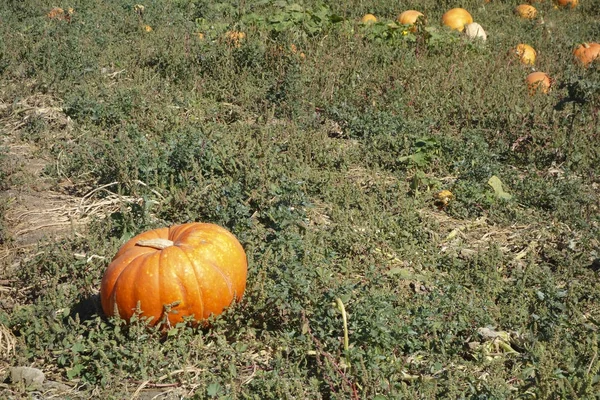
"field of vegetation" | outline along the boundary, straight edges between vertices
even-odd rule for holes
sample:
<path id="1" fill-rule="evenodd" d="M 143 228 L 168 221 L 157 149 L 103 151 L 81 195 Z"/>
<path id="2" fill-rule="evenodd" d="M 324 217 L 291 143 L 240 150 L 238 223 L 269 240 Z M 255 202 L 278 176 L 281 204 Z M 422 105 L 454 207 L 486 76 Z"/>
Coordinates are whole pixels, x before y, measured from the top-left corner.
<path id="1" fill-rule="evenodd" d="M 453 1 L 145 0 L 142 4 L 121 0 L 5 0 L 0 9 L 0 398 L 390 399 L 590 399 L 600 394 L 600 59 L 585 68 L 574 61 L 573 50 L 582 42 L 600 42 L 600 0 L 582 0 L 575 8 L 558 7 L 548 0 L 534 3 L 538 15 L 530 21 L 514 14 L 518 1 Z M 98 300 L 101 278 L 116 251 L 131 237 L 147 230 L 195 221 L 210 222 L 226 227 L 241 241 L 248 258 L 248 284 L 243 299 L 203 327 L 176 325 L 166 331 L 103 316 Z M 472 40 L 441 25 L 442 14 L 454 7 L 466 8 L 487 33 L 487 41 Z M 530 93 L 524 79 L 534 70 L 547 73 L 553 81 L 549 92 Z M 538 51 L 534 65 L 522 65 L 514 51 L 523 42 Z M 408 8 L 426 14 L 413 28 L 393 21 Z M 31 367 L 44 373 L 44 382 L 15 378 L 15 367 Z M 367 12 L 376 15 L 377 22 L 361 23 Z"/>

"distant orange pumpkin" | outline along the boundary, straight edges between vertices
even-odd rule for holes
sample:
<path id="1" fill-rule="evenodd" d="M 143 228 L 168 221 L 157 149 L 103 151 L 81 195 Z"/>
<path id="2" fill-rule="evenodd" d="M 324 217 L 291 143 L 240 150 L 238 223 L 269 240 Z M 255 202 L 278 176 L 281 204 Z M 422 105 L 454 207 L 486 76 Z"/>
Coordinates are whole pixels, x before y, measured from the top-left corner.
<path id="1" fill-rule="evenodd" d="M 557 0 L 556 3 L 558 6 L 563 7 L 575 8 L 578 4 L 578 0 Z"/>
<path id="2" fill-rule="evenodd" d="M 446 12 L 442 17 L 442 24 L 449 27 L 454 30 L 457 30 L 461 32 L 464 30 L 465 25 L 473 23 L 473 19 L 470 13 L 466 10 L 462 8 L 455 8 Z"/>
<path id="3" fill-rule="evenodd" d="M 589 66 L 595 60 L 600 58 L 600 43 L 589 42 L 591 43 L 583 43 L 576 47 L 573 53 L 577 61 L 585 67 Z"/>
<path id="4" fill-rule="evenodd" d="M 232 46 L 237 48 L 241 47 L 241 42 L 245 40 L 246 38 L 246 33 L 242 32 L 234 31 L 228 31 L 225 33 L 225 37 L 228 44 Z"/>
<path id="5" fill-rule="evenodd" d="M 361 22 L 364 24 L 369 24 L 377 22 L 377 19 L 375 15 L 368 13 L 370 14 L 366 14 L 362 17 Z"/>
<path id="6" fill-rule="evenodd" d="M 534 65 L 536 58 L 537 54 L 534 48 L 527 44 L 520 43 L 516 46 L 515 53 L 520 60 L 522 64 L 529 65 Z"/>
<path id="7" fill-rule="evenodd" d="M 534 95 L 538 90 L 545 94 L 549 92 L 551 85 L 551 80 L 549 76 L 545 73 L 537 71 L 539 72 L 534 72 L 530 74 L 526 77 L 526 81 L 530 95 Z"/>
<path id="8" fill-rule="evenodd" d="M 54 7 L 48 12 L 47 17 L 51 19 L 62 20 L 69 22 L 71 21 L 71 18 L 74 13 L 74 12 L 73 8 L 70 8 L 65 12 L 62 8 L 58 7 Z"/>
<path id="9" fill-rule="evenodd" d="M 403 12 L 397 17 L 397 21 L 399 24 L 406 25 L 414 25 L 418 18 L 424 15 L 420 12 L 415 10 L 407 10 Z"/>
<path id="10" fill-rule="evenodd" d="M 528 4 L 520 4 L 522 5 L 518 5 L 515 9 L 515 13 L 518 15 L 522 18 L 527 19 L 535 19 L 537 15 L 537 9 L 534 7 Z"/>

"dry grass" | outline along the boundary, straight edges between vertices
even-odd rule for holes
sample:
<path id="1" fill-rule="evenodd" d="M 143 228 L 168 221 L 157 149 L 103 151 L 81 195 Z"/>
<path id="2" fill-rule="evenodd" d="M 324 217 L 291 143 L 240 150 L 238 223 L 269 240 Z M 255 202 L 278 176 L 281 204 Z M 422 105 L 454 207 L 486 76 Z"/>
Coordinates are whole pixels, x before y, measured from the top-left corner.
<path id="1" fill-rule="evenodd" d="M 369 170 L 359 165 L 355 165 L 348 170 L 346 175 L 348 180 L 362 189 L 366 189 L 375 186 L 390 186 L 397 183 L 398 179 L 392 175 L 381 171 L 375 171 Z"/>
<path id="2" fill-rule="evenodd" d="M 142 204 L 144 200 L 140 197 L 119 195 L 107 189 L 113 186 L 117 186 L 120 182 L 113 182 L 93 189 L 81 198 L 61 193 L 49 191 L 40 193 L 17 195 L 14 206 L 6 214 L 6 220 L 11 227 L 10 231 L 11 235 L 18 238 L 38 231 L 58 233 L 70 229 L 75 230 L 84 226 L 92 220 L 105 218 L 111 214 L 134 204 Z M 142 181 L 136 181 L 137 185 L 146 186 Z M 159 193 L 155 192 L 159 198 L 163 198 Z"/>
<path id="3" fill-rule="evenodd" d="M 84 195 L 80 197 L 47 188 L 28 185 L 11 189 L 4 197 L 9 204 L 5 217 L 9 233 L 18 247 L 36 244 L 44 237 L 61 237 L 70 232 L 77 232 L 94 219 L 102 219 L 117 211 L 143 202 L 142 197 L 125 196 L 110 192 L 110 188 L 119 185 L 119 182 L 113 182 L 90 190 Z M 72 121 L 64 112 L 61 100 L 49 95 L 36 94 L 11 104 L 0 102 L 0 122 L 4 128 L 3 142 L 13 165 L 20 165 L 29 180 L 38 181 L 47 163 L 44 159 L 35 157 L 38 150 L 34 144 L 20 141 L 19 135 L 34 118 L 42 118 L 50 128 L 46 130 L 52 134 L 52 139 L 59 137 L 70 137 Z M 142 181 L 134 181 L 138 186 L 147 186 Z M 154 191 L 157 198 L 162 199 L 160 193 Z M 57 161 L 57 169 L 60 173 L 59 159 Z"/>
<path id="4" fill-rule="evenodd" d="M 2 124 L 8 133 L 14 132 L 19 130 L 26 126 L 35 118 L 41 118 L 55 128 L 65 128 L 71 124 L 71 120 L 64 112 L 61 100 L 50 95 L 42 94 L 35 94 L 12 104 L 0 103 L 0 112 Z"/>
<path id="5" fill-rule="evenodd" d="M 5 358 L 3 359 L 8 359 L 15 353 L 15 349 L 17 340 L 13 333 L 7 328 L 4 325 L 0 324 L 0 357 Z"/>
<path id="6" fill-rule="evenodd" d="M 474 220 L 462 220 L 451 217 L 441 210 L 425 209 L 420 211 L 421 216 L 427 221 L 432 221 L 438 227 L 436 231 L 429 231 L 440 252 L 467 258 L 480 251 L 488 249 L 494 246 L 512 257 L 512 264 L 521 265 L 525 257 L 529 254 L 537 256 L 541 246 L 553 246 L 561 244 L 560 232 L 571 232 L 570 228 L 564 223 L 557 222 L 522 224 L 514 224 L 510 226 L 498 226 L 493 224 L 485 217 L 481 217 Z"/>
<path id="7" fill-rule="evenodd" d="M 331 219 L 329 215 L 331 212 L 331 206 L 327 204 L 327 203 L 317 199 L 312 199 L 312 207 L 308 207 L 306 210 L 308 221 L 309 226 L 315 229 L 326 229 L 332 224 Z"/>

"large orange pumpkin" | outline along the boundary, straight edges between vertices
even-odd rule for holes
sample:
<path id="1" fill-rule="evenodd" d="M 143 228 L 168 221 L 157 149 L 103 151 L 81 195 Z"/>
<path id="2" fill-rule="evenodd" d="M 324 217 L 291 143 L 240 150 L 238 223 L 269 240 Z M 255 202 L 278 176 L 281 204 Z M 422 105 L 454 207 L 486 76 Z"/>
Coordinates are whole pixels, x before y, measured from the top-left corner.
<path id="1" fill-rule="evenodd" d="M 583 43 L 578 46 L 573 52 L 574 55 L 578 62 L 580 62 L 585 68 L 595 60 L 600 58 L 600 43 L 589 42 L 591 43 Z"/>
<path id="2" fill-rule="evenodd" d="M 442 17 L 442 24 L 449 27 L 454 30 L 457 30 L 461 32 L 464 30 L 464 26 L 468 24 L 473 23 L 473 19 L 470 13 L 466 10 L 462 8 L 455 8 L 446 12 Z"/>
<path id="3" fill-rule="evenodd" d="M 183 321 L 184 317 L 191 317 L 197 322 L 219 314 L 235 300 L 241 298 L 245 290 L 247 273 L 247 260 L 245 252 L 238 240 L 227 230 L 217 225 L 208 223 L 188 223 L 167 228 L 156 229 L 137 235 L 121 247 L 106 270 L 102 280 L 100 293 L 103 312 L 109 316 L 118 316 L 129 321 L 139 308 L 141 316 L 151 318 L 149 324 L 154 325 L 164 321 L 171 325 Z"/>
<path id="4" fill-rule="evenodd" d="M 534 72 L 530 74 L 526 78 L 526 82 L 528 86 L 529 94 L 534 95 L 538 90 L 545 94 L 549 92 L 551 84 L 551 80 L 549 76 L 545 73 L 537 71 L 539 72 Z"/>
<path id="5" fill-rule="evenodd" d="M 515 9 L 515 13 L 521 17 L 521 18 L 528 19 L 534 19 L 537 15 L 537 9 L 534 7 L 528 4 L 520 4 L 522 5 L 518 5 Z"/>

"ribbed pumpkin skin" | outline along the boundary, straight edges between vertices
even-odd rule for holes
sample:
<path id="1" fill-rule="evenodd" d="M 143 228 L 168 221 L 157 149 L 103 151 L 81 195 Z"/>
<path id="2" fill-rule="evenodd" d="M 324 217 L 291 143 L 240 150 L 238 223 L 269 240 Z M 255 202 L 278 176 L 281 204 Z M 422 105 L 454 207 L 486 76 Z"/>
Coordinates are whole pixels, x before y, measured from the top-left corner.
<path id="1" fill-rule="evenodd" d="M 247 272 L 247 259 L 243 248 L 234 235 L 220 226 L 208 223 L 190 223 L 181 225 L 153 230 L 137 235 L 122 246 L 109 265 L 102 279 L 100 294 L 103 311 L 108 316 L 118 315 L 127 321 L 133 316 L 139 303 L 143 317 L 154 317 L 149 324 L 154 325 L 162 319 L 164 306 L 176 302 L 180 303 L 172 309 L 178 313 L 169 313 L 168 320 L 171 325 L 181 322 L 185 316 L 193 316 L 196 322 L 207 318 L 212 314 L 218 315 L 236 299 L 240 299 L 245 291 Z M 161 249 L 137 245 L 138 241 L 158 238 L 171 240 L 174 245 Z"/>

